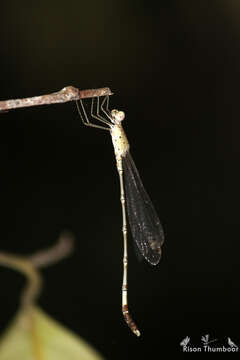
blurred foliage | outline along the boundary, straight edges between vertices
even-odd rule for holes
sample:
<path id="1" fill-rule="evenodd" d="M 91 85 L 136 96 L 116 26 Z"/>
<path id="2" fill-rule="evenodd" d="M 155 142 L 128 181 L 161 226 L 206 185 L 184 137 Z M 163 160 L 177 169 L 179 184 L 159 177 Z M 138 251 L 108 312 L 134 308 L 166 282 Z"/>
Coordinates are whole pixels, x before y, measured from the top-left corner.
<path id="1" fill-rule="evenodd" d="M 76 360 L 99 360 L 103 358 L 94 351 L 86 342 L 63 327 L 37 307 L 31 307 L 33 308 L 20 310 L 9 327 L 4 334 L 0 342 L 0 360 L 47 360 Z"/>

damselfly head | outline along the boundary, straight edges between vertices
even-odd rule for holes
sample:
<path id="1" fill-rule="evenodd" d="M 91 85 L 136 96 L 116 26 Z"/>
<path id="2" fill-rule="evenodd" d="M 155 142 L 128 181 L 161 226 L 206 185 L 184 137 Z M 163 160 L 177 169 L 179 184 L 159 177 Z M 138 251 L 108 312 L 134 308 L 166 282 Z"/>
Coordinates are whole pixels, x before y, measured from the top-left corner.
<path id="1" fill-rule="evenodd" d="M 114 124 L 118 124 L 122 122 L 123 121 L 125 117 L 125 113 L 123 111 L 119 111 L 115 109 L 111 111 L 111 115 L 112 121 Z"/>

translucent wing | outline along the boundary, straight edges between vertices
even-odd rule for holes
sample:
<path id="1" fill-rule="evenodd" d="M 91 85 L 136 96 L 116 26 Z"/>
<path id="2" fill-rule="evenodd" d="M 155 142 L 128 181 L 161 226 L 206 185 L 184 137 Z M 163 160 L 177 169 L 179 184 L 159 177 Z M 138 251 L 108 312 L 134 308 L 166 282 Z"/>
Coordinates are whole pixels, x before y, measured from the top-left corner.
<path id="1" fill-rule="evenodd" d="M 129 152 L 127 152 L 122 158 L 124 181 L 128 219 L 133 237 L 141 253 L 147 261 L 153 265 L 155 265 L 160 261 L 161 255 L 161 247 L 164 241 L 164 233 L 160 221 L 149 197 L 145 190 L 133 160 Z"/>

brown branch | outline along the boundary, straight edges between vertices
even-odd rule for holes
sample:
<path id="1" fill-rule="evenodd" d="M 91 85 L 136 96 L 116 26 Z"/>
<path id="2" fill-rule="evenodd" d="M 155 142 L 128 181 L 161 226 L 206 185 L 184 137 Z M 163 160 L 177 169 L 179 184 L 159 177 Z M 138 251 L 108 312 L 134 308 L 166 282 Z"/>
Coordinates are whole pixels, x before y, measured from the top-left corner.
<path id="1" fill-rule="evenodd" d="M 0 101 L 0 112 L 8 110 L 17 108 L 34 106 L 50 104 L 58 103 L 62 103 L 86 98 L 98 97 L 102 96 L 111 95 L 113 94 L 109 87 L 94 89 L 80 90 L 72 86 L 68 86 L 59 91 L 45 95 L 26 98 L 18 99 L 12 99 L 8 100 Z"/>

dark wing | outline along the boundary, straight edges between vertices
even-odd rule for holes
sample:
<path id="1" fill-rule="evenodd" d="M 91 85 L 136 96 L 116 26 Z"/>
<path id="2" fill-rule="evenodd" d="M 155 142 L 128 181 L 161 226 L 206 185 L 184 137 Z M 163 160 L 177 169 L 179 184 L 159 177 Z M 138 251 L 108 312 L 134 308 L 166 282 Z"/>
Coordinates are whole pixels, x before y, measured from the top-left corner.
<path id="1" fill-rule="evenodd" d="M 141 253 L 147 261 L 153 265 L 155 265 L 160 261 L 161 255 L 161 247 L 164 241 L 164 233 L 160 221 L 149 197 L 145 190 L 134 162 L 129 152 L 127 152 L 122 158 L 124 181 L 127 209 L 128 219 L 133 237 Z"/>

